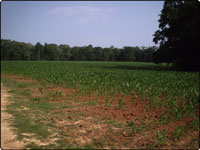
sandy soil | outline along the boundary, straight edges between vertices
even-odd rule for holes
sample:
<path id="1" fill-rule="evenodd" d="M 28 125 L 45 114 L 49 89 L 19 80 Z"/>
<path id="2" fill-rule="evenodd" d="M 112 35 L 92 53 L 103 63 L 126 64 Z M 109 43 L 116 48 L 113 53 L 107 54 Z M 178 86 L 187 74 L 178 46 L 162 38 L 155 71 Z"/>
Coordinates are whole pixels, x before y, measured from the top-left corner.
<path id="1" fill-rule="evenodd" d="M 10 126 L 10 121 L 8 120 L 12 118 L 13 117 L 4 110 L 6 110 L 6 106 L 10 103 L 9 102 L 7 98 L 10 96 L 7 91 L 5 87 L 1 84 L 1 148 L 4 149 L 21 149 L 23 148 L 25 144 L 21 141 L 16 140 L 16 136 L 14 132 L 13 131 L 14 128 Z"/>

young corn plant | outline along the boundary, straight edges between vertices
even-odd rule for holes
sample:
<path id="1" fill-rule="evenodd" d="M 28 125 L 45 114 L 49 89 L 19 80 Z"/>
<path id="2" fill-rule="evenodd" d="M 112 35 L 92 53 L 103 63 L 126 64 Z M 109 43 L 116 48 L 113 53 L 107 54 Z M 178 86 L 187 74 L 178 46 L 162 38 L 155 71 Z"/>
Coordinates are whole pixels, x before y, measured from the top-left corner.
<path id="1" fill-rule="evenodd" d="M 152 129 L 154 125 L 154 121 L 155 120 L 151 119 L 150 124 L 150 128 Z"/>
<path id="2" fill-rule="evenodd" d="M 43 87 L 39 87 L 39 90 L 42 97 L 43 91 Z"/>
<path id="3" fill-rule="evenodd" d="M 133 104 L 135 100 L 135 92 L 133 90 L 131 93 L 131 100 Z"/>
<path id="4" fill-rule="evenodd" d="M 158 146 L 165 145 L 167 140 L 166 134 L 164 129 L 161 133 L 158 131 L 156 131 L 156 135 L 157 141 Z"/>
<path id="5" fill-rule="evenodd" d="M 173 134 L 174 138 L 177 139 L 181 136 L 185 134 L 187 131 L 187 130 L 186 126 L 180 126 L 176 127 L 176 128 Z"/>
<path id="6" fill-rule="evenodd" d="M 61 97 L 63 96 L 63 95 L 62 91 L 55 91 L 57 92 L 53 93 L 53 97 L 58 97 L 56 96 Z"/>
<path id="7" fill-rule="evenodd" d="M 136 127 L 135 123 L 138 118 L 135 119 L 131 121 L 126 120 L 128 121 L 126 121 L 127 125 L 129 128 L 129 136 L 132 136 L 134 130 L 136 130 Z"/>
<path id="8" fill-rule="evenodd" d="M 118 97 L 118 108 L 121 109 L 122 109 L 123 105 L 124 107 L 123 98 L 119 97 Z"/>
<path id="9" fill-rule="evenodd" d="M 109 101 L 109 97 L 106 97 L 105 100 L 105 104 L 107 108 Z"/>

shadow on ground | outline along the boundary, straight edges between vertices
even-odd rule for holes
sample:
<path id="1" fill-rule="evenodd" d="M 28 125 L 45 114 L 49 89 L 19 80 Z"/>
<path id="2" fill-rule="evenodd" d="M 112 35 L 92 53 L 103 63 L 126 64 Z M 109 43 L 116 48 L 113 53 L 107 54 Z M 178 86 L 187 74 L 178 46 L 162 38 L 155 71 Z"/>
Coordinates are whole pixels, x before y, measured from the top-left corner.
<path id="1" fill-rule="evenodd" d="M 118 66 L 86 66 L 91 68 L 95 68 L 99 67 L 97 68 L 112 70 L 112 69 L 117 70 L 142 70 L 146 71 L 144 70 L 160 71 L 176 71 L 174 68 L 166 66 L 155 66 L 151 65 L 153 66 L 149 65 L 135 66 L 120 65 L 116 65 Z"/>

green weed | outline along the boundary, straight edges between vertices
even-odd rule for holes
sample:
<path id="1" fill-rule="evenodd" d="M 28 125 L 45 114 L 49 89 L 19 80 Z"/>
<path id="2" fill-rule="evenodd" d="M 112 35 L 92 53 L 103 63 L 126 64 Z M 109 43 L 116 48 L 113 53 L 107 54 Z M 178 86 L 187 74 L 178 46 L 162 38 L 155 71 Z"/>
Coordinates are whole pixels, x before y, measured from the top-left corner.
<path id="1" fill-rule="evenodd" d="M 39 87 L 39 90 L 42 97 L 43 91 L 43 87 Z"/>
<path id="2" fill-rule="evenodd" d="M 42 98 L 38 97 L 34 97 L 29 100 L 33 101 L 41 101 Z"/>
<path id="3" fill-rule="evenodd" d="M 158 146 L 165 145 L 167 140 L 166 134 L 164 129 L 161 133 L 158 131 L 156 131 L 156 135 L 157 141 Z"/>
<path id="4" fill-rule="evenodd" d="M 105 99 L 105 105 L 108 106 L 109 100 L 109 98 L 107 96 Z"/>
<path id="5" fill-rule="evenodd" d="M 180 126 L 176 127 L 176 128 L 173 134 L 174 138 L 177 139 L 181 136 L 185 134 L 187 131 L 187 130 L 186 126 Z"/>
<path id="6" fill-rule="evenodd" d="M 135 122 L 138 118 L 135 119 L 131 121 L 126 120 L 128 121 L 126 121 L 127 125 L 129 128 L 129 136 L 132 136 L 134 130 L 136 130 L 136 127 Z"/>
<path id="7" fill-rule="evenodd" d="M 19 93 L 21 96 L 30 96 L 31 94 L 31 90 L 27 89 L 24 90 Z"/>
<path id="8" fill-rule="evenodd" d="M 52 96 L 55 97 L 62 97 L 63 95 L 62 91 L 57 91 L 53 93 Z"/>
<path id="9" fill-rule="evenodd" d="M 123 105 L 124 107 L 123 98 L 119 97 L 118 97 L 118 109 L 122 109 Z"/>

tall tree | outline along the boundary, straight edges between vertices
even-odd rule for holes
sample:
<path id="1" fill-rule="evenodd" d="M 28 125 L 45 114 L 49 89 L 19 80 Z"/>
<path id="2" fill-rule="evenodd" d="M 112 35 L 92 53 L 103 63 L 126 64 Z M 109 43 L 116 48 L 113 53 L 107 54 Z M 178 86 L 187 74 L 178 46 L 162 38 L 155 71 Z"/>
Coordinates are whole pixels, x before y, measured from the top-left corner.
<path id="1" fill-rule="evenodd" d="M 10 60 L 10 55 L 13 48 L 12 47 L 10 43 L 11 43 L 11 40 L 3 40 L 2 38 L 1 43 L 1 60 Z"/>
<path id="2" fill-rule="evenodd" d="M 35 52 L 34 50 L 35 55 L 35 59 L 38 60 L 44 59 L 43 58 L 43 45 L 42 44 L 38 42 L 37 44 L 36 42 L 35 48 Z"/>
<path id="3" fill-rule="evenodd" d="M 75 61 L 79 61 L 80 59 L 79 60 L 79 55 L 80 47 L 76 46 L 75 45 L 72 49 L 72 55 L 71 60 Z"/>
<path id="4" fill-rule="evenodd" d="M 135 61 L 135 57 L 134 48 L 129 46 L 126 46 L 122 49 L 124 49 L 123 54 L 123 58 L 124 56 L 125 61 Z"/>
<path id="5" fill-rule="evenodd" d="M 71 54 L 71 49 L 69 45 L 67 45 L 61 44 L 60 46 L 59 44 L 60 56 L 60 60 L 70 60 Z"/>
<path id="6" fill-rule="evenodd" d="M 49 44 L 45 43 L 44 48 L 44 52 L 45 60 L 58 60 L 59 56 L 58 46 L 55 44 Z"/>
<path id="7" fill-rule="evenodd" d="M 160 17 L 159 22 L 159 27 L 160 29 L 155 32 L 153 41 L 160 45 L 157 51 L 153 54 L 154 61 L 158 63 L 161 62 L 173 63 L 177 67 L 182 69 L 199 70 L 199 56 L 198 52 L 199 48 L 199 9 L 200 3 L 197 1 L 183 1 L 177 0 L 175 1 L 165 1 Z"/>
<path id="8" fill-rule="evenodd" d="M 103 50 L 101 47 L 94 47 L 94 50 L 96 61 L 101 61 L 102 60 Z"/>
<path id="9" fill-rule="evenodd" d="M 87 60 L 91 61 L 95 61 L 95 55 L 94 50 L 92 45 L 88 45 L 86 49 L 87 49 Z"/>

